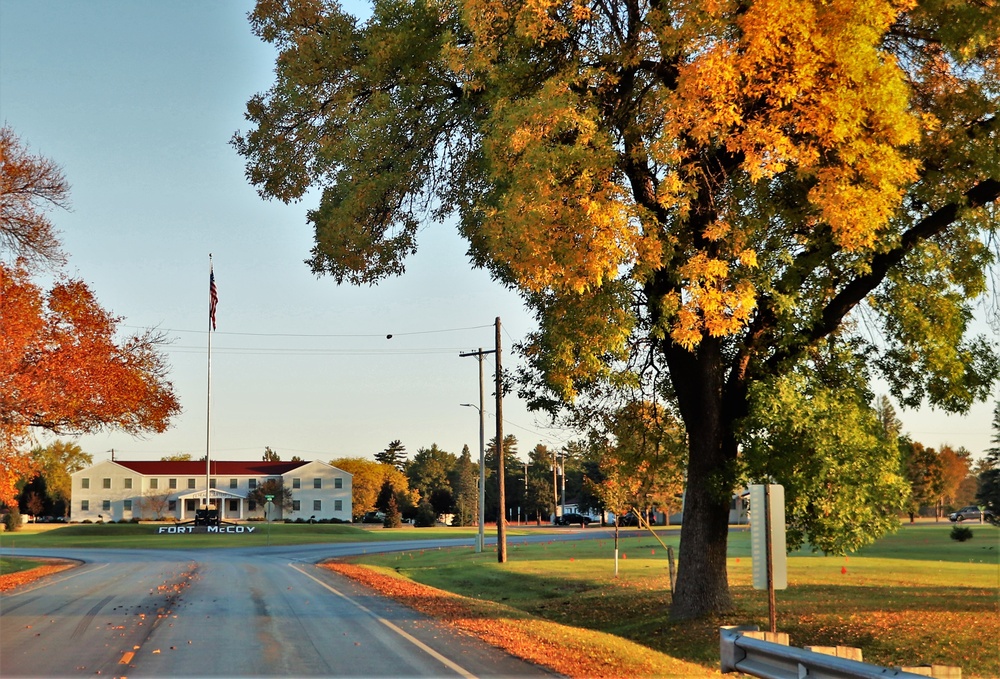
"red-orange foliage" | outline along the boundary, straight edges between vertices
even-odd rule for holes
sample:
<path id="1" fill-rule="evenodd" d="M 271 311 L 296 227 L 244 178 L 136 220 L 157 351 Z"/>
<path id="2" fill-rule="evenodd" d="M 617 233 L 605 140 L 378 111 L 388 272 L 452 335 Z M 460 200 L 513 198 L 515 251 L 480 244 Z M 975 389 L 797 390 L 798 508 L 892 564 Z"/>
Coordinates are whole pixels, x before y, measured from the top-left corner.
<path id="1" fill-rule="evenodd" d="M 75 567 L 75 564 L 69 563 L 54 563 L 41 566 L 32 569 L 3 575 L 0 575 L 0 592 L 7 591 L 29 584 L 41 578 Z"/>
<path id="2" fill-rule="evenodd" d="M 0 264 L 0 450 L 0 502 L 12 502 L 16 480 L 31 468 L 29 460 L 19 451 L 30 438 L 32 428 L 40 428 L 61 434 L 82 434 L 113 427 L 133 434 L 163 431 L 180 407 L 167 376 L 166 362 L 156 349 L 164 342 L 161 334 L 151 331 L 119 339 L 115 335 L 120 319 L 101 308 L 90 289 L 81 280 L 61 279 L 47 292 L 32 282 L 23 261 L 14 265 Z"/>

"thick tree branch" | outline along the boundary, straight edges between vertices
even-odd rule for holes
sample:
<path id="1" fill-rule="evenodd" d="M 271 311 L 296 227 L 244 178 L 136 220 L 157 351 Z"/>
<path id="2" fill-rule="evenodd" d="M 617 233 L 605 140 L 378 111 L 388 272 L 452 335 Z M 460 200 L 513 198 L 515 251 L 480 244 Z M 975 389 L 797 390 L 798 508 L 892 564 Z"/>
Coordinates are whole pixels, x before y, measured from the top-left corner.
<path id="1" fill-rule="evenodd" d="M 966 192 L 964 203 L 955 202 L 945 205 L 916 223 L 913 227 L 904 233 L 898 246 L 886 252 L 874 255 L 868 273 L 861 275 L 847 283 L 841 291 L 831 299 L 816 322 L 800 334 L 799 338 L 771 356 L 766 363 L 766 372 L 774 372 L 782 362 L 800 355 L 807 347 L 830 334 L 840 327 L 846 315 L 882 283 L 893 268 L 922 242 L 943 232 L 956 221 L 962 209 L 983 207 L 1000 199 L 1000 179 L 988 178 L 978 183 Z"/>

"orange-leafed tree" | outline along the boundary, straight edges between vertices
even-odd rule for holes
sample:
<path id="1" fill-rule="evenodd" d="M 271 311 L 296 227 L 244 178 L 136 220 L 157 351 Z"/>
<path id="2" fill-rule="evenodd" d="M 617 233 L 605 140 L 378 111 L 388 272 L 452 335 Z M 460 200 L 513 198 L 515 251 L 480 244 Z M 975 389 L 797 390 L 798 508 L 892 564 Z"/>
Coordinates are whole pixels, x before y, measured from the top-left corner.
<path id="1" fill-rule="evenodd" d="M 48 160 L 28 154 L 8 127 L 0 129 L 0 252 L 13 257 L 0 257 L 0 504 L 13 502 L 17 480 L 36 472 L 29 449 L 33 431 L 44 430 L 57 434 L 84 434 L 112 427 L 133 434 L 163 431 L 180 407 L 167 376 L 167 365 L 160 350 L 164 342 L 163 334 L 153 331 L 121 336 L 117 333 L 121 319 L 103 309 L 86 283 L 59 274 L 61 252 L 45 210 L 65 204 L 67 188 L 58 168 Z M 55 283 L 47 291 L 32 280 L 31 265 L 41 262 L 53 265 Z"/>
<path id="2" fill-rule="evenodd" d="M 364 285 L 401 272 L 426 221 L 456 218 L 473 262 L 521 293 L 540 323 L 523 347 L 534 405 L 552 406 L 588 398 L 594 386 L 645 383 L 677 410 L 687 432 L 687 486 L 673 618 L 688 618 L 731 609 L 726 560 L 729 503 L 741 476 L 801 474 L 794 466 L 743 471 L 740 450 L 749 435 L 760 452 L 770 437 L 769 416 L 791 433 L 798 424 L 766 405 L 780 385 L 784 402 L 839 390 L 828 378 L 860 391 L 841 405 L 858 413 L 870 407 L 868 379 L 878 373 L 904 408 L 928 402 L 957 412 L 988 396 L 999 371 L 996 348 L 971 332 L 972 306 L 987 288 L 989 267 L 995 263 L 1000 167 L 1000 19 L 996 1 L 884 0 L 538 0 L 379 0 L 362 22 L 334 2 L 260 0 L 250 18 L 254 31 L 279 50 L 273 88 L 249 100 L 246 117 L 254 128 L 233 138 L 247 162 L 247 176 L 265 197 L 296 201 L 316 186 L 320 202 L 307 216 L 316 233 L 310 266 L 341 281 Z M 871 453 L 889 470 L 898 464 L 873 431 Z M 846 352 L 861 385 L 830 368 Z M 830 435 L 822 447 L 844 460 L 843 439 Z M 873 540 L 885 525 L 855 530 Z M 740 428 L 753 413 L 756 426 Z"/>
<path id="3" fill-rule="evenodd" d="M 46 292 L 32 282 L 25 267 L 0 263 L 0 404 L 0 447 L 3 457 L 3 476 L 0 501 L 8 502 L 16 479 L 30 468 L 30 458 L 24 451 L 34 429 L 43 429 L 56 434 L 83 434 L 111 427 L 133 434 L 163 431 L 180 408 L 167 377 L 167 365 L 159 350 L 164 338 L 152 330 L 122 338 L 117 337 L 119 319 L 101 308 L 90 289 L 80 281 L 63 279 Z"/>
<path id="4" fill-rule="evenodd" d="M 0 126 L 0 255 L 9 254 L 15 259 L 20 258 L 32 263 L 63 262 L 63 256 L 54 226 L 46 213 L 52 207 L 67 208 L 69 204 L 69 187 L 58 165 L 46 158 L 31 154 L 8 125 Z"/>

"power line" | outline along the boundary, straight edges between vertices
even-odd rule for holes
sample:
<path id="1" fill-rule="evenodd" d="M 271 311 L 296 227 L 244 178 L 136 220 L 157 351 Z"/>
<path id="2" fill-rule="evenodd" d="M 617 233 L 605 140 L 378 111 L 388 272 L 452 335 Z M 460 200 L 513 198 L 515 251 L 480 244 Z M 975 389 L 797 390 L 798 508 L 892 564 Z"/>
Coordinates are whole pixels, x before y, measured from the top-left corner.
<path id="1" fill-rule="evenodd" d="M 475 326 L 429 330 L 387 333 L 325 334 L 297 333 L 262 333 L 240 332 L 212 331 L 215 336 L 222 336 L 285 337 L 308 338 L 387 338 L 418 335 L 460 332 L 494 327 L 491 325 Z M 209 330 L 194 330 L 170 328 L 156 328 L 164 332 L 177 333 L 189 333 L 202 335 L 207 334 Z M 146 326 L 122 325 L 123 328 L 146 330 Z"/>
<path id="2" fill-rule="evenodd" d="M 363 350 L 357 349 L 307 349 L 248 347 L 213 347 L 213 354 L 220 355 L 260 355 L 283 356 L 318 356 L 331 355 L 350 356 L 373 355 L 385 356 L 390 355 L 424 355 L 451 354 L 455 352 L 457 348 L 434 348 L 399 350 L 391 349 L 380 350 L 374 349 Z M 163 347 L 164 351 L 175 353 L 204 354 L 208 350 L 204 347 L 176 345 L 168 345 Z"/>

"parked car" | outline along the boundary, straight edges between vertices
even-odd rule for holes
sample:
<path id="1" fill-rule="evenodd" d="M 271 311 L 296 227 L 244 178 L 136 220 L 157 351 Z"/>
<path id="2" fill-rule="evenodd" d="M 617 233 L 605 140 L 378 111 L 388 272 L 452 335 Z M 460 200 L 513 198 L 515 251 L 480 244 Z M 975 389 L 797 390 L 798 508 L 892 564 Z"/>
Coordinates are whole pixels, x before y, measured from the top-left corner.
<path id="1" fill-rule="evenodd" d="M 618 525 L 621 527 L 627 527 L 638 526 L 640 525 L 639 520 L 637 516 L 631 513 L 626 513 L 619 518 Z"/>
<path id="2" fill-rule="evenodd" d="M 562 516 L 556 517 L 556 525 L 569 525 L 578 524 L 585 527 L 593 520 L 589 517 L 576 513 L 568 513 Z"/>
<path id="3" fill-rule="evenodd" d="M 970 519 L 975 520 L 988 519 L 992 517 L 993 513 L 988 510 L 984 513 L 976 506 L 971 505 L 962 508 L 948 515 L 949 520 L 953 522 L 959 522 Z"/>

